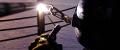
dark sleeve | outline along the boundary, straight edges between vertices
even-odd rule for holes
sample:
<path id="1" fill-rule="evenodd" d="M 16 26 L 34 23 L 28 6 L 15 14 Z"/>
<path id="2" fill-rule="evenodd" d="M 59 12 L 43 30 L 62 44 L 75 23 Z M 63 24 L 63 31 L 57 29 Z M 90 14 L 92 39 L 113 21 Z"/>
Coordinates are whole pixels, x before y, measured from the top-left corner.
<path id="1" fill-rule="evenodd" d="M 75 27 L 79 27 L 81 22 L 81 21 L 78 17 L 76 11 L 78 10 L 76 9 L 73 15 L 72 22 L 72 26 Z"/>

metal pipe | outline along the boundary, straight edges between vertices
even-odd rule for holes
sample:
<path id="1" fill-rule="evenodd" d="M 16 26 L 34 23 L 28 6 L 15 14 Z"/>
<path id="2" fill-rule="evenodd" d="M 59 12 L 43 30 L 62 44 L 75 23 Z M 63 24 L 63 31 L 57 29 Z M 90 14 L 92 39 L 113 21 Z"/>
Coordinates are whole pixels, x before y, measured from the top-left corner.
<path id="1" fill-rule="evenodd" d="M 38 10 L 37 14 L 37 18 L 38 30 L 38 35 L 37 33 L 38 36 L 44 33 L 45 31 L 45 21 L 44 16 L 45 16 L 43 12 L 39 12 Z"/>

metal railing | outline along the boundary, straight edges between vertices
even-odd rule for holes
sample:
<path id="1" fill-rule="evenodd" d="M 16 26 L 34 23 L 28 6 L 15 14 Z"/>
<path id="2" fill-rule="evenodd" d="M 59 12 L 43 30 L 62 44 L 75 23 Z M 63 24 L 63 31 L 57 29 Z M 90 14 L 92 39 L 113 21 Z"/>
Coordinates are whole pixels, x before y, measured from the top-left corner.
<path id="1" fill-rule="evenodd" d="M 32 36 L 37 35 L 37 33 L 34 34 L 26 35 L 18 37 L 11 38 L 7 39 L 0 40 L 0 42 L 3 42 L 13 40 L 24 38 Z M 10 28 L 4 29 L 0 29 L 0 31 L 6 31 L 11 30 L 22 29 L 26 28 L 37 27 L 37 25 L 33 25 L 31 26 L 27 26 L 15 28 Z M 37 16 L 31 16 L 27 17 L 19 18 L 12 19 L 0 20 L 0 22 L 3 22 L 12 21 L 24 19 L 35 18 Z M 60 10 L 61 12 L 69 10 L 75 8 L 76 6 L 62 10 Z M 58 23 L 63 22 L 65 21 L 55 21 L 57 22 L 49 23 L 44 24 L 47 25 L 55 23 Z M 68 26 L 70 24 L 65 24 L 67 25 L 60 26 L 63 27 Z M 52 31 L 52 29 L 45 31 L 46 32 Z M 59 12 L 54 12 L 57 13 Z"/>

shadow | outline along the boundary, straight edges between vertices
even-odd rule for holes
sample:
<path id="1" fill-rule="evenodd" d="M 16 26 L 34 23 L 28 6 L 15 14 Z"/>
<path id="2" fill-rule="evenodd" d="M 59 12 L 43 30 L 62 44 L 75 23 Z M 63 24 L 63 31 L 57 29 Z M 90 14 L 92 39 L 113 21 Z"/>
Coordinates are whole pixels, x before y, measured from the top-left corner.
<path id="1" fill-rule="evenodd" d="M 26 7 L 34 6 L 34 3 L 0 3 L 0 17 L 2 17 L 14 14 L 22 12 L 29 10 L 33 9 L 32 8 L 28 8 Z"/>
<path id="2" fill-rule="evenodd" d="M 11 38 L 7 39 L 0 40 L 0 42 L 3 42 L 13 40 L 24 38 L 34 36 L 38 34 L 36 32 L 35 34 L 31 34 L 18 37 Z M 65 27 L 71 24 L 66 24 L 60 27 Z M 46 30 L 45 33 L 53 30 L 51 28 L 50 30 Z"/>

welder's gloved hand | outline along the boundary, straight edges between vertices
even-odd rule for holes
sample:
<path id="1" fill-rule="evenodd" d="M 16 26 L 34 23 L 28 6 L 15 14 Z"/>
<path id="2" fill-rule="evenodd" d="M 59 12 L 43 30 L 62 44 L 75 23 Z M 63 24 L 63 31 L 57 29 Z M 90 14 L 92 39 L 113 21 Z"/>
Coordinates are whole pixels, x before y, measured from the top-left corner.
<path id="1" fill-rule="evenodd" d="M 49 43 L 49 39 L 47 34 L 42 34 L 41 36 L 36 38 L 34 42 L 33 41 L 29 47 L 29 50 L 62 50 L 62 45 L 57 44 L 56 42 L 52 42 L 52 45 L 50 41 Z M 59 46 L 60 46 L 60 47 L 59 48 Z"/>
<path id="2" fill-rule="evenodd" d="M 41 49 L 41 50 L 46 48 L 48 44 L 47 37 L 49 35 L 46 34 L 44 34 L 40 36 L 35 39 L 36 40 L 32 42 L 29 47 L 29 50 L 37 50 Z"/>

